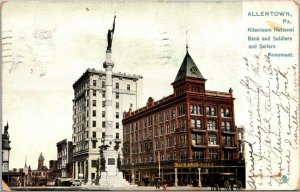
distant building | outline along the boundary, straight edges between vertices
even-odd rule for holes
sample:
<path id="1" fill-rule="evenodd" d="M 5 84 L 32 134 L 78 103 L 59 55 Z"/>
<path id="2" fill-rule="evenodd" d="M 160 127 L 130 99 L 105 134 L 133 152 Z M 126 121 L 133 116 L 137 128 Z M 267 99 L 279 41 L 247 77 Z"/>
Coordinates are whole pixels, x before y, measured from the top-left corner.
<path id="1" fill-rule="evenodd" d="M 44 167 L 44 157 L 42 153 L 40 153 L 40 155 L 38 159 L 38 169 L 36 170 L 31 170 L 30 166 L 29 165 L 28 172 L 28 185 L 35 186 L 39 186 L 46 185 L 47 183 L 48 173 L 48 169 L 45 165 Z"/>
<path id="2" fill-rule="evenodd" d="M 131 110 L 124 114 L 123 124 L 124 134 L 123 133 L 124 147 L 123 169 L 126 179 L 138 181 L 144 183 L 149 183 L 154 181 L 155 177 L 162 177 L 168 181 L 169 185 L 183 185 L 193 183 L 199 185 L 209 185 L 211 181 L 225 183 L 219 180 L 229 176 L 236 180 L 240 180 L 245 187 L 245 164 L 239 161 L 238 154 L 238 142 L 237 130 L 235 126 L 234 109 L 234 99 L 231 88 L 228 92 L 208 91 L 205 85 L 206 80 L 187 51 L 173 84 L 174 93 L 156 102 L 150 97 L 145 107 L 135 111 Z"/>
<path id="3" fill-rule="evenodd" d="M 11 148 L 10 145 L 11 141 L 9 139 L 8 129 L 9 127 L 8 122 L 6 126 L 4 126 L 4 133 L 2 135 L 2 172 L 8 172 L 9 170 L 9 166 L 10 152 Z"/>
<path id="4" fill-rule="evenodd" d="M 87 69 L 83 75 L 73 84 L 74 93 L 73 106 L 73 132 L 72 136 L 73 142 L 73 178 L 79 178 L 83 179 L 87 182 L 91 182 L 96 176 L 97 166 L 99 166 L 98 160 L 100 157 L 100 150 L 99 148 L 102 144 L 101 140 L 105 133 L 105 71 L 91 69 Z M 117 130 L 115 138 L 121 140 L 120 147 L 117 151 L 122 159 L 122 150 L 123 142 L 122 144 L 123 133 L 122 118 L 123 111 L 128 108 L 137 109 L 142 99 L 142 77 L 138 75 L 132 75 L 121 73 L 113 73 L 113 101 L 114 111 L 113 109 L 114 117 L 113 125 Z"/>
<path id="5" fill-rule="evenodd" d="M 239 159 L 241 160 L 245 160 L 245 139 L 244 141 L 245 127 L 243 126 L 237 126 L 238 138 L 238 145 Z"/>
<path id="6" fill-rule="evenodd" d="M 46 179 L 50 182 L 54 182 L 56 178 L 62 177 L 60 176 L 61 174 L 61 170 L 58 170 L 58 161 L 56 160 L 50 160 L 49 163 L 48 178 Z"/>
<path id="7" fill-rule="evenodd" d="M 73 150 L 73 146 L 71 141 L 67 141 L 67 139 L 65 139 L 57 143 L 57 169 L 59 173 L 59 177 L 65 178 L 67 177 L 72 178 L 72 166 Z"/>

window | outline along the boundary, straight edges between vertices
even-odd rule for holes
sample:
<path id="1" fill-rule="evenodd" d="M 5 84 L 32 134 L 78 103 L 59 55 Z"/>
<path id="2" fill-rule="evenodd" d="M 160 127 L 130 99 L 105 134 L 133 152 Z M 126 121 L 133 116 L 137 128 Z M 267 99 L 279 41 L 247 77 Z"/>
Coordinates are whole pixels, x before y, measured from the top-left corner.
<path id="1" fill-rule="evenodd" d="M 187 143 L 187 138 L 186 134 L 182 134 L 181 136 L 180 134 L 179 140 L 180 138 L 179 142 L 182 146 L 183 145 Z"/>
<path id="2" fill-rule="evenodd" d="M 105 132 L 102 132 L 102 138 L 105 138 Z"/>
<path id="3" fill-rule="evenodd" d="M 176 127 L 176 122 L 174 120 L 172 123 L 172 131 L 174 134 Z"/>
<path id="4" fill-rule="evenodd" d="M 196 127 L 199 129 L 201 129 L 201 120 L 197 119 L 196 123 Z"/>
<path id="5" fill-rule="evenodd" d="M 92 147 L 95 148 L 96 148 L 96 142 L 92 142 Z"/>
<path id="6" fill-rule="evenodd" d="M 164 131 L 163 126 L 161 126 L 160 129 L 160 135 L 163 135 Z"/>
<path id="7" fill-rule="evenodd" d="M 119 122 L 116 122 L 116 129 L 119 129 Z"/>
<path id="8" fill-rule="evenodd" d="M 102 98 L 105 98 L 105 91 L 103 91 L 102 94 Z"/>
<path id="9" fill-rule="evenodd" d="M 96 110 L 93 110 L 93 117 L 96 117 Z"/>
<path id="10" fill-rule="evenodd" d="M 93 100 L 93 106 L 96 106 L 96 100 Z"/>
<path id="11" fill-rule="evenodd" d="M 206 115 L 211 116 L 216 116 L 216 107 L 206 107 Z"/>
<path id="12" fill-rule="evenodd" d="M 197 105 L 191 105 L 190 107 L 190 111 L 192 115 L 203 115 L 202 107 Z"/>
<path id="13" fill-rule="evenodd" d="M 119 89 L 119 83 L 114 84 L 116 85 L 116 89 Z"/>
<path id="14" fill-rule="evenodd" d="M 178 109 L 178 116 L 181 116 L 186 114 L 186 110 L 184 104 L 182 107 L 181 105 Z"/>
<path id="15" fill-rule="evenodd" d="M 186 153 L 188 151 L 181 151 L 179 152 L 180 154 L 180 160 L 185 160 L 187 156 Z"/>
<path id="16" fill-rule="evenodd" d="M 116 117 L 118 120 L 119 116 L 119 112 L 116 112 Z"/>
<path id="17" fill-rule="evenodd" d="M 199 145 L 204 145 L 204 141 L 202 136 L 200 135 L 196 135 L 196 144 Z"/>
<path id="18" fill-rule="evenodd" d="M 166 130 L 167 134 L 170 133 L 170 128 L 169 123 L 166 123 Z"/>
<path id="19" fill-rule="evenodd" d="M 176 146 L 176 135 L 174 135 L 173 138 L 173 146 Z"/>
<path id="20" fill-rule="evenodd" d="M 152 116 L 149 116 L 148 119 L 148 125 L 151 126 L 152 124 Z"/>
<path id="21" fill-rule="evenodd" d="M 96 90 L 93 90 L 93 96 L 96 96 Z"/>
<path id="22" fill-rule="evenodd" d="M 230 117 L 230 113 L 229 109 L 226 108 L 222 108 L 221 111 L 221 117 Z"/>
<path id="23" fill-rule="evenodd" d="M 92 136 L 94 138 L 96 138 L 96 133 L 97 132 L 93 131 Z"/>
<path id="24" fill-rule="evenodd" d="M 102 86 L 100 87 L 105 88 L 105 81 L 102 81 Z"/>
<path id="25" fill-rule="evenodd" d="M 86 127 L 89 127 L 89 123 L 88 120 L 86 125 L 88 126 Z"/>
<path id="26" fill-rule="evenodd" d="M 97 81 L 95 80 L 93 80 L 93 86 L 97 86 Z"/>
<path id="27" fill-rule="evenodd" d="M 130 91 L 130 86 L 131 85 L 127 84 L 127 90 Z"/>
<path id="28" fill-rule="evenodd" d="M 233 144 L 232 140 L 233 141 L 231 136 L 223 136 L 223 145 L 228 147 L 232 147 L 233 146 L 232 142 Z"/>
<path id="29" fill-rule="evenodd" d="M 233 160 L 233 151 L 224 151 L 224 160 Z"/>
<path id="30" fill-rule="evenodd" d="M 218 158 L 218 151 L 214 149 L 210 149 L 212 150 L 209 150 L 209 157 L 210 159 L 217 160 Z"/>
<path id="31" fill-rule="evenodd" d="M 105 107 L 105 101 L 102 101 L 102 107 Z"/>
<path id="32" fill-rule="evenodd" d="M 116 133 L 116 139 L 119 139 L 119 133 Z"/>
<path id="33" fill-rule="evenodd" d="M 119 109 L 119 102 L 116 102 L 116 109 Z"/>
<path id="34" fill-rule="evenodd" d="M 191 119 L 191 128 L 196 128 L 196 119 Z"/>
<path id="35" fill-rule="evenodd" d="M 192 145 L 202 145 L 202 137 L 199 135 L 195 134 L 191 134 Z"/>
<path id="36" fill-rule="evenodd" d="M 165 114 L 166 118 L 166 121 L 169 121 L 169 114 L 168 110 Z"/>
<path id="37" fill-rule="evenodd" d="M 216 130 L 216 122 L 213 120 L 208 120 L 207 125 L 208 130 Z"/>
<path id="38" fill-rule="evenodd" d="M 176 110 L 174 109 L 172 109 L 172 118 L 173 120 L 176 116 Z"/>
<path id="39" fill-rule="evenodd" d="M 176 152 L 177 151 L 173 152 L 173 160 L 177 160 L 177 153 Z"/>
<path id="40" fill-rule="evenodd" d="M 204 151 L 202 150 L 198 151 L 193 151 L 192 154 L 193 159 L 204 159 Z"/>
<path id="41" fill-rule="evenodd" d="M 163 121 L 163 113 L 160 113 L 159 115 L 160 123 L 164 122 Z"/>
<path id="42" fill-rule="evenodd" d="M 231 122 L 227 121 L 222 121 L 221 123 L 221 127 L 223 131 L 231 131 Z"/>
<path id="43" fill-rule="evenodd" d="M 93 127 L 96 127 L 96 121 L 93 121 Z"/>
<path id="44" fill-rule="evenodd" d="M 102 121 L 102 127 L 105 128 L 105 121 Z"/>
<path id="45" fill-rule="evenodd" d="M 209 134 L 209 145 L 217 145 L 217 136 L 215 134 L 211 134 L 210 136 Z"/>
<path id="46" fill-rule="evenodd" d="M 102 111 L 102 118 L 105 118 L 105 111 Z"/>
<path id="47" fill-rule="evenodd" d="M 116 92 L 116 99 L 119 99 L 119 93 Z"/>

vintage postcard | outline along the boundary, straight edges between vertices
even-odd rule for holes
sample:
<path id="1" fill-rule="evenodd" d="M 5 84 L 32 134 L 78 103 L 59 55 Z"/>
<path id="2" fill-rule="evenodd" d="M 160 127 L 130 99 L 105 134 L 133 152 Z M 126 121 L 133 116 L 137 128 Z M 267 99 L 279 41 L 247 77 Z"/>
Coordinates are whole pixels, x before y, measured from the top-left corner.
<path id="1" fill-rule="evenodd" d="M 298 1 L 184 1 L 73 1 L 5 1 L 1 3 L 1 107 L 2 149 L 2 190 L 83 190 L 180 190 L 288 190 L 299 189 L 299 9 Z"/>

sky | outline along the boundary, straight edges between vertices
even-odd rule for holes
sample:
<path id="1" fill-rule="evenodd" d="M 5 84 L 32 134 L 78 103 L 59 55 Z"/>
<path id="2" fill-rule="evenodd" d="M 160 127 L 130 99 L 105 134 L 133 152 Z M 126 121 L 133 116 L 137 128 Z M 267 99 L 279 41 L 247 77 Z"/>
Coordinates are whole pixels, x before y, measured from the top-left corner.
<path id="1" fill-rule="evenodd" d="M 236 124 L 240 126 L 244 123 L 241 97 L 242 89 L 239 83 L 239 71 L 242 60 L 241 51 L 241 2 L 185 2 L 181 1 L 149 3 L 143 2 L 119 2 L 113 1 L 112 3 L 91 1 L 83 2 L 79 1 L 67 2 L 54 1 L 50 3 L 34 1 L 22 2 L 6 2 L 2 8 L 2 54 L 3 58 L 2 75 L 2 125 L 9 123 L 9 131 L 11 143 L 10 169 L 24 167 L 26 155 L 28 163 L 33 169 L 37 169 L 37 161 L 41 151 L 45 158 L 45 165 L 49 166 L 49 160 L 56 159 L 56 143 L 66 138 L 71 141 L 72 131 L 72 106 L 73 92 L 72 85 L 84 72 L 88 68 L 103 69 L 102 64 L 105 58 L 107 30 L 112 27 L 113 18 L 116 13 L 116 27 L 112 47 L 112 58 L 115 63 L 114 72 L 143 75 L 143 105 L 151 95 L 156 101 L 173 93 L 172 85 L 186 52 L 186 42 L 188 42 L 189 52 L 202 74 L 207 80 L 205 89 L 216 91 L 227 92 L 231 86 L 235 98 Z"/>

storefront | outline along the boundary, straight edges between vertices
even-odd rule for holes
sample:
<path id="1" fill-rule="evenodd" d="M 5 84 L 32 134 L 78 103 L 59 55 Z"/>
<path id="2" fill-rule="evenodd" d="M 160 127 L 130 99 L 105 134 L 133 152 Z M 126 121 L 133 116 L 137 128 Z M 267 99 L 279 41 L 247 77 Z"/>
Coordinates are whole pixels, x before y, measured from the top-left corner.
<path id="1" fill-rule="evenodd" d="M 242 184 L 244 188 L 245 184 L 245 162 L 229 161 L 201 162 L 168 162 L 160 162 L 142 163 L 135 165 L 127 166 L 123 166 L 123 171 L 126 179 L 131 182 L 134 178 L 136 184 L 143 185 L 155 185 L 155 178 L 161 178 L 167 181 L 169 186 L 183 186 L 187 185 L 200 186 L 211 186 L 212 183 L 222 186 L 226 180 L 227 181 L 232 180 L 232 182 L 237 183 L 239 180 Z M 201 181 L 199 184 L 199 180 Z"/>

